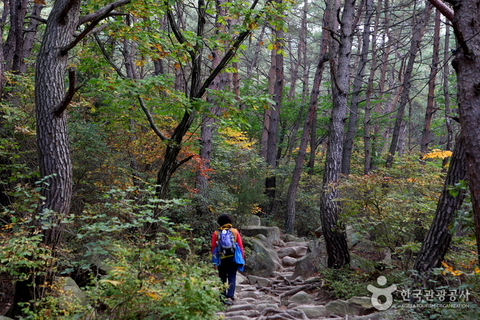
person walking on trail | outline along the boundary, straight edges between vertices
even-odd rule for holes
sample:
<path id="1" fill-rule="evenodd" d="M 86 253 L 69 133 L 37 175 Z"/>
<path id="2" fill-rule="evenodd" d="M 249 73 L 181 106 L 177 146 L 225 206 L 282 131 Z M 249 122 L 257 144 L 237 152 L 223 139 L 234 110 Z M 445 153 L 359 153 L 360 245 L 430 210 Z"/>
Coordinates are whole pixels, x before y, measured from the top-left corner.
<path id="1" fill-rule="evenodd" d="M 243 271 L 244 267 L 244 250 L 240 234 L 237 229 L 233 228 L 232 223 L 232 219 L 226 214 L 222 214 L 217 221 L 220 227 L 213 233 L 212 240 L 212 261 L 218 268 L 219 276 L 223 284 L 228 284 L 228 290 L 224 290 L 222 293 L 222 300 L 227 305 L 234 305 L 234 298 L 236 278 L 236 270 Z"/>

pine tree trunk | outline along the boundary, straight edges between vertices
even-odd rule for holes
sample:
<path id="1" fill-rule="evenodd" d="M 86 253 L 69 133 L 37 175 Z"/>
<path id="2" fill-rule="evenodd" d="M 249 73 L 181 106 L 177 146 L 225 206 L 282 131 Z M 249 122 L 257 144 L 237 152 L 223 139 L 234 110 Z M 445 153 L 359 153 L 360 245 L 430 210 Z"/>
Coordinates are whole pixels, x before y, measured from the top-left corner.
<path id="1" fill-rule="evenodd" d="M 277 49 L 273 49 L 276 51 L 275 58 L 275 78 L 273 99 L 275 103 L 273 110 L 272 108 L 269 124 L 267 150 L 267 164 L 270 170 L 276 170 L 277 154 L 277 139 L 280 111 L 282 100 L 282 96 L 284 80 L 284 75 L 283 54 L 277 51 L 281 49 L 284 50 L 284 33 L 282 28 L 279 28 L 275 33 Z M 276 185 L 276 178 L 274 174 L 266 179 L 266 191 L 269 201 L 269 205 L 266 213 L 271 213 L 275 201 Z M 282 4 L 282 0 L 274 0 L 278 7 Z"/>
<path id="2" fill-rule="evenodd" d="M 477 250 L 480 259 L 480 140 L 480 23 L 480 0 L 465 0 L 461 1 L 455 0 L 447 0 L 453 5 L 454 11 L 453 25 L 459 48 L 452 63 L 457 75 L 457 84 L 458 88 L 457 95 L 461 128 L 461 133 L 465 140 L 465 145 L 467 172 L 468 179 L 471 193 L 475 225 L 475 231 L 477 239 Z"/>
<path id="3" fill-rule="evenodd" d="M 373 85 L 377 63 L 377 53 L 376 46 L 377 36 L 379 24 L 380 14 L 382 6 L 382 0 L 379 0 L 377 6 L 373 33 L 372 34 L 372 58 L 369 77 L 367 87 L 365 102 L 364 131 L 364 152 L 365 156 L 364 163 L 364 174 L 367 175 L 371 168 L 371 138 L 370 134 L 371 108 L 371 97 L 373 89 Z"/>
<path id="4" fill-rule="evenodd" d="M 455 197 L 450 194 L 448 188 L 453 186 L 461 180 L 465 180 L 466 176 L 466 172 L 465 145 L 464 138 L 459 135 L 455 147 L 450 163 L 443 189 L 438 202 L 437 207 L 433 221 L 414 264 L 413 269 L 421 273 L 431 271 L 435 268 L 439 267 L 449 247 L 452 235 L 449 229 L 455 215 L 455 211 L 460 208 L 465 197 L 465 193 L 460 193 Z"/>
<path id="5" fill-rule="evenodd" d="M 352 150 L 357 126 L 360 95 L 362 90 L 364 73 L 370 44 L 370 21 L 373 14 L 373 0 L 366 0 L 366 6 L 365 19 L 363 29 L 363 36 L 361 53 L 360 54 L 353 86 L 352 96 L 350 106 L 350 112 L 348 128 L 343 149 L 342 160 L 342 165 L 341 172 L 346 175 L 350 174 L 350 166 Z"/>
<path id="6" fill-rule="evenodd" d="M 444 56 L 444 61 L 443 88 L 444 97 L 445 105 L 445 120 L 447 132 L 447 138 L 445 150 L 452 150 L 453 138 L 452 120 L 450 117 L 450 106 L 449 83 L 449 64 L 446 59 L 449 59 L 449 54 L 450 28 L 449 24 L 445 24 L 445 33 Z M 446 157 L 443 162 L 443 166 L 445 169 L 448 159 Z"/>
<path id="7" fill-rule="evenodd" d="M 43 39 L 37 59 L 35 77 L 35 91 L 37 130 L 37 143 L 40 174 L 41 179 L 48 183 L 48 187 L 42 188 L 41 194 L 44 198 L 38 209 L 39 214 L 49 210 L 61 214 L 69 213 L 72 185 L 72 169 L 67 128 L 67 117 L 64 111 L 57 116 L 56 111 L 62 103 L 65 93 L 65 83 L 64 79 L 68 61 L 68 54 L 62 53 L 61 49 L 69 44 L 72 40 L 74 31 L 77 26 L 80 8 L 80 0 L 61 0 L 55 2 L 48 19 Z M 51 245 L 58 244 L 62 238 L 62 226 L 58 218 L 53 221 L 49 218 L 43 218 L 52 222 L 58 222 L 57 226 L 46 229 L 44 243 Z"/>
<path id="8" fill-rule="evenodd" d="M 338 191 L 334 185 L 340 178 L 343 138 L 347 105 L 350 57 L 351 51 L 353 34 L 354 0 L 346 0 L 344 5 L 341 23 L 340 36 L 340 44 L 338 52 L 338 62 L 331 61 L 333 96 L 333 106 L 329 128 L 328 144 L 326 154 L 326 159 L 323 180 L 323 185 L 320 203 L 320 212 L 323 236 L 325 237 L 328 259 L 328 267 L 333 268 L 339 268 L 349 263 L 350 259 L 346 239 L 346 235 L 343 226 L 339 224 L 338 218 L 340 211 L 339 203 L 335 201 L 338 197 Z"/>
<path id="9" fill-rule="evenodd" d="M 411 83 L 411 77 L 415 60 L 425 28 L 429 18 L 432 6 L 427 2 L 425 11 L 421 18 L 417 22 L 414 27 L 412 40 L 408 56 L 408 60 L 403 81 L 403 88 L 399 106 L 393 131 L 392 138 L 389 150 L 389 154 L 386 163 L 386 167 L 389 168 L 392 166 L 394 157 L 398 146 L 398 142 L 403 118 L 406 104 L 407 104 Z"/>
<path id="10" fill-rule="evenodd" d="M 421 143 L 421 154 L 425 154 L 428 152 L 428 148 L 430 137 L 430 128 L 431 122 L 434 112 L 435 84 L 436 76 L 438 67 L 439 59 L 439 49 L 440 27 L 440 12 L 437 8 L 435 15 L 435 23 L 434 32 L 432 60 L 430 76 L 429 75 L 428 92 L 427 105 L 422 134 Z"/>

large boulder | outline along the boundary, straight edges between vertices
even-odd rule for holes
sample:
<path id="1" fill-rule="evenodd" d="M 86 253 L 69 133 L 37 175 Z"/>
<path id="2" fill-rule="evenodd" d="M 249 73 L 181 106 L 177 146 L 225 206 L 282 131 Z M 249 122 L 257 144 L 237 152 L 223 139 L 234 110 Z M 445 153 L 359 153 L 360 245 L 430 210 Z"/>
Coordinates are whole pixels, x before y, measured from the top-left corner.
<path id="1" fill-rule="evenodd" d="M 242 229 L 242 236 L 253 237 L 257 236 L 258 235 L 264 235 L 270 242 L 271 243 L 277 242 L 282 239 L 280 239 L 280 232 L 279 228 L 275 227 L 252 226 L 251 226 Z"/>
<path id="2" fill-rule="evenodd" d="M 292 277 L 294 279 L 299 276 L 306 278 L 313 276 L 314 274 L 327 267 L 326 250 L 324 242 L 320 240 L 314 240 L 309 243 L 306 255 L 301 258 L 297 260 L 294 273 Z"/>
<path id="3" fill-rule="evenodd" d="M 59 308 L 63 310 L 68 309 L 72 305 L 76 305 L 87 306 L 88 302 L 86 294 L 82 291 L 73 279 L 69 277 L 57 277 L 55 280 L 54 286 L 57 290 L 60 296 Z"/>
<path id="4" fill-rule="evenodd" d="M 356 254 L 352 253 L 350 253 L 351 260 L 350 263 L 351 268 L 357 269 L 361 270 L 366 273 L 370 273 L 374 271 L 376 266 L 376 263 L 369 260 L 363 258 Z"/>
<path id="5" fill-rule="evenodd" d="M 259 217 L 255 215 L 250 215 L 249 220 L 247 225 L 250 226 L 258 227 L 261 226 L 261 221 L 260 217 Z"/>
<path id="6" fill-rule="evenodd" d="M 251 240 L 251 254 L 247 257 L 245 267 L 249 274 L 261 277 L 267 278 L 273 276 L 273 272 L 280 270 L 281 264 L 277 254 L 273 247 L 269 247 L 268 244 L 269 242 L 263 237 L 256 237 Z"/>

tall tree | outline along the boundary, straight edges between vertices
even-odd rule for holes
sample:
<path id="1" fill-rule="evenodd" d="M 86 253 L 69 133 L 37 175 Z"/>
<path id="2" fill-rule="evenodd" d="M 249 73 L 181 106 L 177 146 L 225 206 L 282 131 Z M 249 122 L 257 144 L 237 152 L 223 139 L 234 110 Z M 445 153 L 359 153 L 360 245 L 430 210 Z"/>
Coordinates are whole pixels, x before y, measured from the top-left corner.
<path id="1" fill-rule="evenodd" d="M 366 0 L 365 4 L 366 6 L 364 25 L 363 28 L 362 47 L 357 66 L 357 70 L 354 79 L 352 96 L 350 106 L 350 111 L 348 127 L 345 139 L 342 156 L 342 162 L 341 173 L 348 175 L 350 172 L 351 155 L 356 131 L 357 125 L 360 96 L 363 84 L 364 71 L 366 66 L 368 53 L 370 44 L 370 36 L 371 32 L 370 27 L 370 21 L 373 14 L 373 0 Z"/>
<path id="2" fill-rule="evenodd" d="M 367 175 L 371 168 L 371 135 L 370 131 L 371 111 L 371 98 L 373 89 L 373 85 L 377 63 L 377 53 L 376 46 L 377 36 L 379 24 L 380 14 L 382 6 L 382 0 L 379 0 L 377 5 L 376 12 L 374 27 L 372 35 L 372 57 L 369 76 L 367 84 L 367 88 L 365 102 L 364 130 L 364 152 L 365 156 L 364 163 L 364 174 Z"/>
<path id="3" fill-rule="evenodd" d="M 392 167 L 394 156 L 397 149 L 406 104 L 408 103 L 408 99 L 411 86 L 411 78 L 415 60 L 420 44 L 432 7 L 428 1 L 425 9 L 414 25 L 412 39 L 410 49 L 407 55 L 408 59 L 403 79 L 403 87 L 401 95 L 400 104 L 398 108 L 396 119 L 393 131 L 392 138 L 386 163 L 386 167 Z M 417 17 L 415 13 L 413 17 Z"/>
<path id="4" fill-rule="evenodd" d="M 331 65 L 333 100 L 333 105 L 330 123 L 328 133 L 328 142 L 320 203 L 320 211 L 322 227 L 322 232 L 325 239 L 328 258 L 328 267 L 339 268 L 350 262 L 350 256 L 348 250 L 345 231 L 338 220 L 340 210 L 339 203 L 334 199 L 338 198 L 338 191 L 334 184 L 339 180 L 340 175 L 344 128 L 347 106 L 347 102 L 349 82 L 349 71 L 353 32 L 354 8 L 355 0 L 346 0 L 343 9 L 341 21 L 341 27 L 339 31 L 339 40 L 338 61 L 330 60 Z"/>
<path id="5" fill-rule="evenodd" d="M 322 32 L 321 52 L 315 76 L 306 118 L 304 124 L 298 152 L 292 177 L 287 194 L 287 217 L 285 223 L 285 228 L 287 232 L 293 232 L 295 220 L 295 203 L 297 190 L 305 160 L 310 131 L 313 130 L 312 125 L 316 116 L 316 112 L 318 103 L 319 90 L 320 86 L 325 62 L 328 61 L 325 56 L 326 52 L 328 37 L 328 31 L 324 30 Z M 327 2 L 327 7 L 324 12 L 323 25 L 328 25 L 330 10 Z"/>
<path id="6" fill-rule="evenodd" d="M 455 196 L 450 193 L 449 188 L 457 184 L 460 180 L 464 180 L 466 176 L 465 153 L 465 146 L 464 137 L 458 136 L 454 151 L 452 156 L 442 192 L 440 196 L 434 218 L 429 230 L 415 261 L 413 268 L 420 273 L 424 273 L 430 271 L 434 268 L 440 267 L 440 264 L 444 257 L 449 247 L 452 236 L 449 226 L 453 220 L 455 213 L 461 206 L 465 197 L 464 191 Z"/>
<path id="7" fill-rule="evenodd" d="M 433 45 L 432 61 L 430 74 L 429 78 L 428 89 L 428 94 L 426 112 L 424 120 L 424 124 L 422 133 L 421 144 L 421 153 L 425 155 L 428 151 L 428 147 L 431 133 L 430 127 L 432 118 L 434 113 L 435 83 L 439 60 L 439 53 L 440 31 L 440 12 L 437 8 L 435 18 Z"/>
<path id="8" fill-rule="evenodd" d="M 475 226 L 475 231 L 477 239 L 477 250 L 480 259 L 480 139 L 480 23 L 480 0 L 466 0 L 462 1 L 452 0 L 447 1 L 452 4 L 454 9 L 453 28 L 459 47 L 452 63 L 457 75 L 457 82 L 458 90 L 457 96 L 459 107 L 459 112 L 461 129 L 461 133 L 465 140 L 466 163 L 467 167 L 467 175 L 472 198 Z"/>
<path id="9" fill-rule="evenodd" d="M 267 146 L 267 164 L 270 170 L 275 170 L 277 165 L 277 144 L 278 126 L 280 118 L 280 110 L 282 102 L 282 97 L 284 82 L 284 67 L 283 63 L 284 35 L 282 24 L 275 25 L 275 41 L 274 50 L 276 51 L 275 60 L 275 78 L 273 99 L 275 103 L 270 116 Z M 269 200 L 269 204 L 267 209 L 267 213 L 271 213 L 274 208 L 276 190 L 276 178 L 274 174 L 266 178 L 266 193 Z M 283 11 L 282 7 L 283 5 L 282 0 L 274 0 L 275 6 L 279 13 Z"/>

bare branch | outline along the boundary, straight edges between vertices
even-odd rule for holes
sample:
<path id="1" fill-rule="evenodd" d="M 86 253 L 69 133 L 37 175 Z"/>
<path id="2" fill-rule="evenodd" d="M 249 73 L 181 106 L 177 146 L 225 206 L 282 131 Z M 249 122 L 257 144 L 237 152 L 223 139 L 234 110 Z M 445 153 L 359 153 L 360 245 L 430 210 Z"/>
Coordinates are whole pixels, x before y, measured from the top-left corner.
<path id="1" fill-rule="evenodd" d="M 77 45 L 89 32 L 93 30 L 96 25 L 102 20 L 110 15 L 111 11 L 117 8 L 129 3 L 133 0 L 119 0 L 106 6 L 99 10 L 93 13 L 80 18 L 79 25 L 91 21 L 91 22 L 79 36 L 73 41 L 68 45 L 61 49 L 61 54 L 65 54 L 71 49 Z"/>
<path id="2" fill-rule="evenodd" d="M 39 16 L 34 15 L 30 15 L 25 18 L 30 18 L 38 21 L 45 24 L 47 23 L 47 19 L 45 19 Z"/>
<path id="3" fill-rule="evenodd" d="M 95 21 L 99 19 L 101 20 L 110 15 L 119 15 L 116 13 L 112 13 L 114 14 L 110 13 L 115 9 L 131 2 L 133 0 L 117 0 L 117 1 L 110 4 L 90 14 L 83 16 L 79 18 L 78 26 L 79 26 L 86 23 L 87 22 L 91 22 Z"/>
<path id="4" fill-rule="evenodd" d="M 153 119 L 148 109 L 145 105 L 143 98 L 140 96 L 136 97 L 138 98 L 140 105 L 146 116 L 152 129 L 162 141 L 166 141 L 169 140 L 168 138 L 164 136 L 155 124 Z"/>

